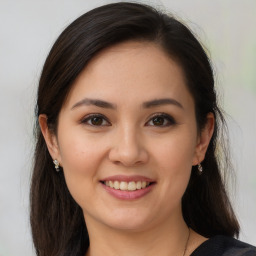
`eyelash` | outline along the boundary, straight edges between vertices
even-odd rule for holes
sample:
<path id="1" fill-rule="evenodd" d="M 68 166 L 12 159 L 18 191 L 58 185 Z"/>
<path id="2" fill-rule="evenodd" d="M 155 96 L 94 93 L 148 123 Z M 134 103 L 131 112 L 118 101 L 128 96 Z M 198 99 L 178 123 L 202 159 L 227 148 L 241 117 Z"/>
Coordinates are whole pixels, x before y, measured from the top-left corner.
<path id="1" fill-rule="evenodd" d="M 81 123 L 84 124 L 92 126 L 111 126 L 110 122 L 108 120 L 104 115 L 100 114 L 91 114 L 85 117 L 85 118 L 81 120 Z M 93 118 L 99 118 L 108 123 L 103 125 L 102 124 L 100 125 L 95 125 L 91 123 L 88 122 L 92 121 Z"/>
<path id="2" fill-rule="evenodd" d="M 158 113 L 153 116 L 152 116 L 149 121 L 146 122 L 146 126 L 164 127 L 166 127 L 177 124 L 176 123 L 176 122 L 174 119 L 174 118 L 167 114 L 163 113 Z M 82 124 L 91 125 L 89 126 L 98 127 L 107 126 L 111 126 L 111 124 L 107 118 L 104 115 L 100 114 L 91 114 L 82 119 L 81 122 Z M 164 124 L 162 125 L 147 125 L 151 122 L 156 118 L 163 118 L 164 120 Z M 99 118 L 104 123 L 104 122 L 108 124 L 103 124 L 96 125 L 91 123 L 93 118 Z"/>
<path id="3" fill-rule="evenodd" d="M 150 119 L 147 123 L 147 124 L 152 121 L 153 121 L 154 118 L 163 118 L 165 123 L 165 124 L 160 126 L 154 125 L 151 126 L 162 127 L 167 127 L 173 125 L 177 124 L 176 123 L 176 120 L 175 122 L 174 118 L 167 114 L 163 113 L 156 113 L 158 114 L 154 114 L 154 116 L 150 118 Z"/>

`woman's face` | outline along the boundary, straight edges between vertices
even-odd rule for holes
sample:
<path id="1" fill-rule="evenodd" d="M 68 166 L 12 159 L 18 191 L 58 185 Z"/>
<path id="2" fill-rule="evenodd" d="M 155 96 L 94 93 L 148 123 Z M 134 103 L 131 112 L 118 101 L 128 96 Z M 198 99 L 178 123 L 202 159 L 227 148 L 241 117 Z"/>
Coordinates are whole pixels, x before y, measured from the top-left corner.
<path id="1" fill-rule="evenodd" d="M 173 223 L 182 220 L 181 205 L 181 199 L 186 189 L 190 176 L 192 166 L 202 160 L 202 140 L 198 136 L 193 99 L 186 86 L 184 77 L 181 67 L 163 52 L 163 50 L 153 43 L 126 42 L 104 50 L 93 59 L 76 80 L 68 97 L 60 113 L 59 118 L 56 142 L 50 150 L 52 157 L 59 160 L 63 169 L 68 189 L 75 200 L 82 208 L 87 225 L 99 224 L 118 229 L 141 230 L 169 221 Z"/>

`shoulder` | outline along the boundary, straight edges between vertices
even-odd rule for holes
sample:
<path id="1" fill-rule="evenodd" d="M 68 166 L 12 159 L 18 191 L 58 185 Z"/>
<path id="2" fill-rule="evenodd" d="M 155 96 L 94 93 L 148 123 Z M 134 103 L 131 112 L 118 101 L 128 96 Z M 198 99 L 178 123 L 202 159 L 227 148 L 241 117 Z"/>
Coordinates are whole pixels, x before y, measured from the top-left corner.
<path id="1" fill-rule="evenodd" d="M 206 256 L 204 255 L 211 256 L 256 256 L 256 247 L 240 241 L 236 239 L 229 237 L 219 235 L 209 239 L 200 245 L 191 255 L 192 256 Z"/>

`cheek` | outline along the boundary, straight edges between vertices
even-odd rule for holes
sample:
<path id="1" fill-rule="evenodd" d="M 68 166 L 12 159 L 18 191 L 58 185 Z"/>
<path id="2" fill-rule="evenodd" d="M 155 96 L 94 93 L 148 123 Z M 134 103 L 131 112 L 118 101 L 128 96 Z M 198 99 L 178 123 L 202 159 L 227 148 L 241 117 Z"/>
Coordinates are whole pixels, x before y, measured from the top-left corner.
<path id="1" fill-rule="evenodd" d="M 60 143 L 59 146 L 60 152 L 61 162 L 64 168 L 67 172 L 71 172 L 74 174 L 76 173 L 81 175 L 85 175 L 91 173 L 96 168 L 92 168 L 99 163 L 102 156 L 102 147 L 99 147 L 99 145 L 94 139 L 89 136 L 84 135 L 82 132 L 78 132 L 74 131 L 60 133 L 59 139 Z"/>
<path id="2" fill-rule="evenodd" d="M 185 136 L 186 134 L 184 132 L 182 137 L 178 133 L 168 140 L 166 140 L 160 147 L 160 143 L 155 149 L 155 155 L 158 160 L 159 174 L 165 179 L 162 179 L 162 189 L 163 197 L 166 197 L 167 200 L 172 200 L 175 205 L 174 200 L 178 204 L 185 191 L 189 181 L 195 152 L 195 148 L 196 144 L 195 140 L 190 139 L 194 137 L 189 136 Z"/>
<path id="3" fill-rule="evenodd" d="M 186 133 L 180 134 L 176 133 L 178 134 L 174 134 L 167 139 L 166 138 L 164 142 L 156 144 L 159 145 L 154 149 L 161 163 L 166 167 L 170 166 L 170 169 L 175 170 L 178 172 L 183 171 L 181 170 L 191 169 L 191 168 L 195 154 L 196 144 L 196 140 L 193 140 L 194 136 L 190 136 L 188 132 L 186 137 Z"/>
<path id="4" fill-rule="evenodd" d="M 86 200 L 86 195 L 91 194 L 90 191 L 94 185 L 98 183 L 98 178 L 100 166 L 104 155 L 103 148 L 98 146 L 94 139 L 89 139 L 82 134 L 78 134 L 74 132 L 68 132 L 63 133 L 59 132 L 59 147 L 60 151 L 61 163 L 63 167 L 66 183 L 71 194 L 75 200 L 79 205 L 83 205 Z"/>

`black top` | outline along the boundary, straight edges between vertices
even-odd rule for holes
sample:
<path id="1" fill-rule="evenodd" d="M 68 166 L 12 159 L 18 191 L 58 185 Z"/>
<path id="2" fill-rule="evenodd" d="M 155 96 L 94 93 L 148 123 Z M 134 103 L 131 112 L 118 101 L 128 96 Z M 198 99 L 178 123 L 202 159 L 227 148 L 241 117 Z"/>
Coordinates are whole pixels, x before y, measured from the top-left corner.
<path id="1" fill-rule="evenodd" d="M 209 239 L 200 245 L 191 255 L 192 256 L 256 256 L 256 247 L 253 246 L 230 237 L 227 237 L 219 235 Z"/>

